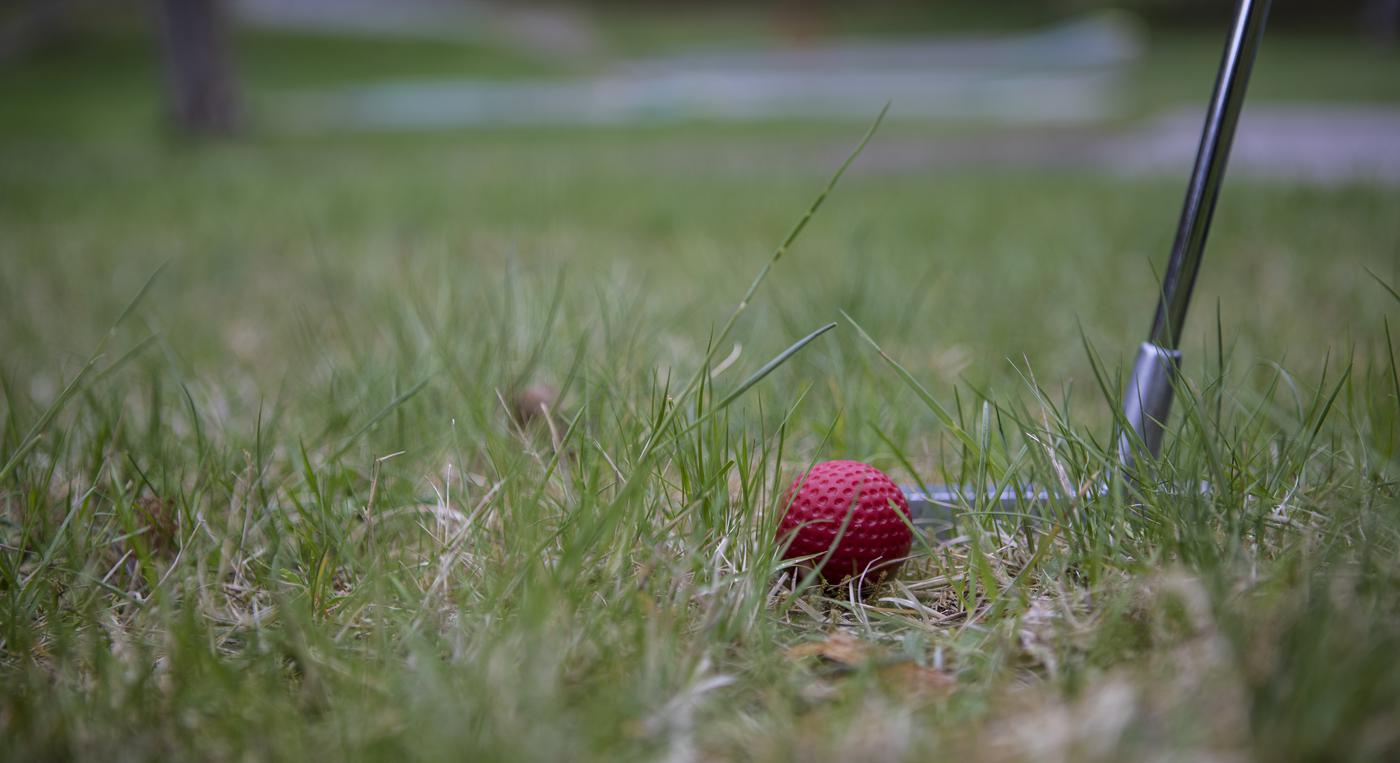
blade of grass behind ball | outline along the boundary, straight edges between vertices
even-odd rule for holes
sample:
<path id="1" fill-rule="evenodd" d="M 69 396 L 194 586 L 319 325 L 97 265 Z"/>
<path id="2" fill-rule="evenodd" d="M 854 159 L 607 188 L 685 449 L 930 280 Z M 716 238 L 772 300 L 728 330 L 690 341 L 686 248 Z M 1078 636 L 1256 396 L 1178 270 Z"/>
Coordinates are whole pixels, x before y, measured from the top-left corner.
<path id="1" fill-rule="evenodd" d="M 837 326 L 834 321 L 821 327 L 794 343 L 771 359 L 751 375 L 717 404 L 712 407 L 699 419 L 690 426 L 694 426 L 730 405 L 751 388 L 757 384 L 816 339 Z"/>
<path id="2" fill-rule="evenodd" d="M 694 374 L 682 389 L 674 404 L 645 443 L 638 459 L 638 463 L 644 461 L 654 447 L 660 432 L 664 431 L 709 368 L 718 348 L 724 345 L 742 313 L 746 310 L 755 294 L 774 266 L 792 246 L 856 158 L 860 155 L 882 123 L 891 105 L 887 102 L 852 151 L 848 155 L 795 225 L 761 268 L 743 296 L 733 310 L 719 333 L 710 344 L 709 348 Z"/>
<path id="3" fill-rule="evenodd" d="M 959 425 L 946 408 L 934 398 L 922 384 L 902 365 L 891 356 L 863 329 L 858 322 L 843 310 L 841 314 L 867 343 L 877 352 L 884 361 L 892 367 L 903 382 L 912 389 L 924 404 L 953 436 L 972 453 L 984 452 L 981 444 Z"/>
<path id="4" fill-rule="evenodd" d="M 669 406 L 664 402 L 656 425 L 646 437 L 634 463 L 634 468 L 613 502 L 614 507 L 630 499 L 641 483 L 640 479 L 647 471 L 662 433 L 668 431 L 676 416 L 685 408 L 684 404 L 711 366 L 714 355 L 725 342 L 742 314 L 773 267 L 791 247 L 856 158 L 860 155 L 883 121 L 891 105 L 887 102 L 855 147 L 838 168 L 825 186 L 760 270 L 716 337 L 711 341 L 704 357 L 694 373 Z"/>

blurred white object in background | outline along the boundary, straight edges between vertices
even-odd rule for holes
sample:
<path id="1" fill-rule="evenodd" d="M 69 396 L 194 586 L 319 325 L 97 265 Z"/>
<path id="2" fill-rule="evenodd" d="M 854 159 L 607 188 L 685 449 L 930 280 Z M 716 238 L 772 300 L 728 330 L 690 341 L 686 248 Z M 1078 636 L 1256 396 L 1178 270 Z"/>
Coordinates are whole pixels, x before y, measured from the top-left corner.
<path id="1" fill-rule="evenodd" d="M 1039 31 L 1012 35 L 898 41 L 836 40 L 795 49 L 693 52 L 622 63 L 596 76 L 531 81 L 453 80 L 389 82 L 304 95 L 292 107 L 301 126 L 376 129 L 437 129 L 471 125 L 524 125 L 617 124 L 699 120 L 832 119 L 867 120 L 890 100 L 894 117 L 1022 124 L 1093 123 L 1116 115 L 1124 67 L 1141 55 L 1140 32 L 1127 16 L 1102 14 Z"/>

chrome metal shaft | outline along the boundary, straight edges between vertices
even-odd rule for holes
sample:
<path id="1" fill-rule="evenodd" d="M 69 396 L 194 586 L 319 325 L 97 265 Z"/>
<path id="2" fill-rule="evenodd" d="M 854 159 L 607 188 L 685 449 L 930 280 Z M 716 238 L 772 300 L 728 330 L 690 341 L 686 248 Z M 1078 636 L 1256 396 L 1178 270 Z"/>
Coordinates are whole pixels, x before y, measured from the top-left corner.
<path id="1" fill-rule="evenodd" d="M 1141 346 L 1124 397 L 1124 417 L 1132 432 L 1124 431 L 1118 441 L 1119 459 L 1126 471 L 1133 471 L 1139 441 L 1154 458 L 1159 453 L 1164 429 L 1172 406 L 1174 388 L 1181 363 L 1180 340 L 1224 175 L 1257 49 L 1262 38 L 1271 0 L 1239 0 L 1206 117 L 1193 169 L 1148 341 Z"/>
<path id="2" fill-rule="evenodd" d="M 1118 456 L 1126 472 L 1132 473 L 1140 442 L 1152 456 L 1159 454 L 1164 427 L 1169 415 L 1181 359 L 1180 340 L 1190 302 L 1252 68 L 1272 0 L 1239 0 L 1203 127 L 1202 134 L 1148 341 L 1141 344 L 1124 397 L 1124 416 L 1132 432 L 1123 431 L 1118 442 Z M 1006 511 L 1014 511 L 1018 505 L 1042 505 L 1050 498 L 1043 489 L 1021 488 L 998 492 L 993 488 L 954 485 L 927 488 L 904 486 L 914 522 L 938 534 L 948 534 L 954 525 L 957 510 L 980 501 L 995 501 Z"/>
<path id="3" fill-rule="evenodd" d="M 1192 175 L 1188 187 L 1170 259 L 1163 278 L 1160 298 L 1149 338 L 1151 344 L 1170 349 L 1179 347 L 1180 338 L 1226 168 L 1239 116 L 1245 97 L 1250 75 L 1270 7 L 1270 0 L 1240 0 L 1224 53 L 1203 128 Z"/>

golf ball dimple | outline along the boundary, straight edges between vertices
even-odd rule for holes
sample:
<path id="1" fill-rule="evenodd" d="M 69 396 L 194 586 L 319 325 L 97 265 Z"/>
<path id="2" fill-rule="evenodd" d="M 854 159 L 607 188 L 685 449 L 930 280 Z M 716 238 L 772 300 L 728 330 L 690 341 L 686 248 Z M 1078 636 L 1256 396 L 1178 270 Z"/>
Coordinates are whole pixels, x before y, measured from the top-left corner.
<path id="1" fill-rule="evenodd" d="M 783 558 L 815 557 L 808 563 L 821 566 L 820 575 L 829 583 L 838 583 L 849 577 L 862 575 L 867 582 L 877 582 L 897 570 L 912 546 L 912 534 L 907 523 L 909 508 L 904 494 L 887 475 L 871 466 L 857 461 L 839 460 L 820 463 L 791 483 L 784 497 L 785 513 L 778 527 L 778 542 L 790 541 Z"/>

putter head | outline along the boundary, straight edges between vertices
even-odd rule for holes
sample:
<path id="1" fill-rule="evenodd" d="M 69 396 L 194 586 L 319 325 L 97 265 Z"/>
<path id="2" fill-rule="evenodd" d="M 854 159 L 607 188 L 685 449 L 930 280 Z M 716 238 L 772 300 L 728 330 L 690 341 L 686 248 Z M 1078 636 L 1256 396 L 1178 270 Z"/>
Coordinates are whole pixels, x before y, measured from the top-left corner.
<path id="1" fill-rule="evenodd" d="M 973 486 L 934 485 L 923 488 L 904 484 L 901 488 L 909 505 L 912 524 L 931 536 L 942 539 L 953 537 L 956 529 L 957 516 L 978 500 L 984 500 L 1006 513 L 1033 512 L 1049 502 L 1049 492 L 1034 486 L 1008 487 L 998 492 L 995 487 L 983 488 L 981 496 Z"/>
<path id="2" fill-rule="evenodd" d="M 933 537 L 942 538 L 953 537 L 955 526 L 955 518 L 957 507 L 962 505 L 961 497 L 954 489 L 944 486 L 931 487 L 927 492 L 916 486 L 904 485 L 901 489 L 908 503 L 911 521 L 914 527 Z"/>

